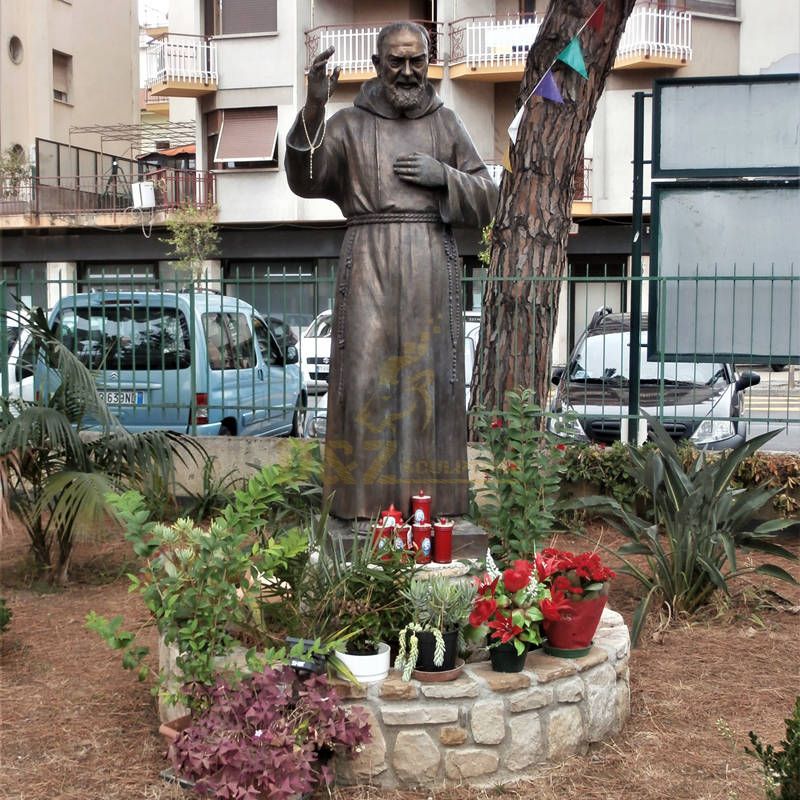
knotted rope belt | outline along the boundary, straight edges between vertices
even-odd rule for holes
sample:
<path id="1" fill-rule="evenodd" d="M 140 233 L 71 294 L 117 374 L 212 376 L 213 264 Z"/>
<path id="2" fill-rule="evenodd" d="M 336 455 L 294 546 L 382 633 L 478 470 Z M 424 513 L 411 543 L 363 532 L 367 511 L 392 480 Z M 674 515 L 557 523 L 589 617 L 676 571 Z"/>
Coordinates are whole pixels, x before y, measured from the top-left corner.
<path id="1" fill-rule="evenodd" d="M 436 212 L 414 212 L 398 211 L 396 212 L 373 213 L 358 215 L 348 218 L 347 223 L 348 226 L 356 225 L 375 224 L 398 223 L 443 223 L 441 216 Z"/>

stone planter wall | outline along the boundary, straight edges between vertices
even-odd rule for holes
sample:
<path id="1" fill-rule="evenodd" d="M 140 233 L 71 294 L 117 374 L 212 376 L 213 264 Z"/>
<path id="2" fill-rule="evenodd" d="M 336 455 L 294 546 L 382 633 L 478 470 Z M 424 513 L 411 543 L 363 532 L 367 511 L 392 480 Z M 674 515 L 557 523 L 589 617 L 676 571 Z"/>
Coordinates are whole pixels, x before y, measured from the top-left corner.
<path id="1" fill-rule="evenodd" d="M 337 777 L 341 783 L 368 783 L 385 787 L 431 787 L 464 782 L 478 786 L 499 784 L 533 776 L 542 766 L 555 764 L 620 731 L 630 712 L 629 670 L 629 634 L 620 614 L 606 609 L 591 652 L 582 659 L 558 659 L 540 652 L 529 653 L 523 673 L 494 673 L 488 661 L 467 664 L 458 680 L 442 683 L 403 682 L 394 670 L 384 682 L 366 687 L 338 686 L 348 704 L 366 707 L 373 730 L 373 740 L 354 761 L 337 763 Z"/>

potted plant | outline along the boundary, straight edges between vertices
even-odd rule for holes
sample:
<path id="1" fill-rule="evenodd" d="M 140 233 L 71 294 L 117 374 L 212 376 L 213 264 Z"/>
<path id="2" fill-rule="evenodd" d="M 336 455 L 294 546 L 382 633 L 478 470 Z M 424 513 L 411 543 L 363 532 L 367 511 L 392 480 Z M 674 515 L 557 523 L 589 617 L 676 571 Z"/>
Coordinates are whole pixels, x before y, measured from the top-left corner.
<path id="1" fill-rule="evenodd" d="M 577 658 L 587 654 L 591 648 L 592 640 L 607 600 L 608 581 L 617 576 L 612 570 L 603 564 L 598 554 L 594 552 L 573 553 L 553 548 L 547 548 L 536 556 L 536 567 L 539 579 L 547 584 L 554 599 L 565 601 L 568 605 L 557 618 L 544 618 L 543 629 L 547 638 L 543 648 L 549 654 L 561 657 Z"/>
<path id="2" fill-rule="evenodd" d="M 372 736 L 362 708 L 344 708 L 324 676 L 299 677 L 291 668 L 267 668 L 235 685 L 220 677 L 212 687 L 198 688 L 200 705 L 206 706 L 175 738 L 170 747 L 170 756 L 176 775 L 193 783 L 197 791 L 219 798 L 246 797 L 255 800 L 289 800 L 313 791 L 320 786 L 330 786 L 334 774 L 330 760 L 337 753 L 352 757 Z"/>
<path id="3" fill-rule="evenodd" d="M 567 602 L 562 598 L 552 597 L 546 584 L 538 580 L 534 565 L 526 560 L 515 560 L 512 566 L 500 572 L 490 553 L 486 554 L 486 573 L 477 581 L 477 593 L 469 619 L 471 640 L 487 640 L 493 670 L 504 672 L 517 672 L 523 669 L 528 648 L 542 643 L 541 624 L 545 616 L 558 617 Z"/>
<path id="4" fill-rule="evenodd" d="M 450 680 L 458 676 L 456 661 L 462 639 L 461 628 L 471 609 L 475 594 L 475 586 L 463 580 L 452 580 L 443 576 L 432 575 L 426 579 L 416 579 L 412 581 L 405 593 L 411 607 L 412 620 L 399 633 L 399 651 L 394 667 L 402 672 L 403 680 L 410 680 L 412 673 L 422 681 L 428 677 L 423 673 L 437 673 L 448 672 Z"/>
<path id="5" fill-rule="evenodd" d="M 309 619 L 314 619 L 315 635 L 341 635 L 344 644 L 336 650 L 336 657 L 348 672 L 340 671 L 344 677 L 363 683 L 372 683 L 387 677 L 391 663 L 391 648 L 396 639 L 396 632 L 409 613 L 408 602 L 404 594 L 417 568 L 399 551 L 380 549 L 379 542 L 356 536 L 346 545 L 341 538 L 329 537 L 323 528 L 315 548 L 316 556 L 308 561 L 295 584 L 295 601 L 293 612 L 307 624 Z"/>

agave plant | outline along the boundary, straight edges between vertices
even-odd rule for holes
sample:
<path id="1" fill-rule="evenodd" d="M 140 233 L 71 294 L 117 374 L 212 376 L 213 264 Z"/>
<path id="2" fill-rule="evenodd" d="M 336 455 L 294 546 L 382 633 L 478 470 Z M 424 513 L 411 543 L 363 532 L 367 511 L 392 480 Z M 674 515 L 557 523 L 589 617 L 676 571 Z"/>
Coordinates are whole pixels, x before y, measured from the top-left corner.
<path id="1" fill-rule="evenodd" d="M 72 551 L 77 535 L 102 517 L 106 510 L 105 495 L 125 483 L 134 485 L 145 475 L 159 474 L 166 482 L 171 480 L 174 457 L 194 459 L 203 449 L 187 438 L 171 432 L 150 431 L 134 434 L 127 432 L 109 412 L 98 392 L 92 372 L 51 332 L 41 308 L 30 311 L 29 328 L 41 359 L 59 376 L 58 385 L 45 397 L 40 393 L 33 402 L 12 398 L 0 398 L 0 466 L 3 508 L 10 507 L 26 528 L 36 566 L 49 574 L 50 580 L 61 585 L 67 582 Z"/>
<path id="2" fill-rule="evenodd" d="M 695 612 L 708 603 L 716 592 L 730 593 L 729 582 L 747 573 L 757 573 L 796 583 L 790 574 L 776 564 L 742 565 L 737 557 L 738 548 L 758 551 L 782 558 L 797 560 L 792 553 L 772 541 L 774 532 L 792 524 L 792 520 L 771 520 L 753 528 L 753 516 L 781 489 L 753 488 L 733 490 L 730 484 L 738 465 L 776 435 L 777 431 L 764 433 L 751 439 L 739 448 L 720 455 L 700 451 L 693 462 L 685 466 L 672 439 L 658 420 L 648 416 L 656 447 L 644 449 L 629 447 L 629 470 L 633 478 L 650 492 L 651 518 L 644 519 L 609 497 L 590 497 L 573 500 L 571 507 L 596 511 L 630 540 L 615 552 L 624 564 L 619 571 L 635 578 L 645 591 L 634 615 L 631 635 L 634 645 L 638 639 L 645 616 L 655 597 L 668 607 L 670 615 Z M 644 559 L 631 560 L 633 555 Z"/>

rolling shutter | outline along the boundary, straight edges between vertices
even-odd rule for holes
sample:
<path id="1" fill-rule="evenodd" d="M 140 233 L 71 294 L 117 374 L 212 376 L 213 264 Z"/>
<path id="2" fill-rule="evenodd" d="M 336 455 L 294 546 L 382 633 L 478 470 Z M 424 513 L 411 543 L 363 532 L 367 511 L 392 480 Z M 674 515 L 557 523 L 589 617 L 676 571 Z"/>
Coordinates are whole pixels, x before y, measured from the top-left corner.
<path id="1" fill-rule="evenodd" d="M 222 0 L 221 6 L 222 28 L 222 35 L 267 32 L 277 31 L 277 0 Z"/>
<path id="2" fill-rule="evenodd" d="M 259 161 L 272 161 L 274 157 L 277 133 L 277 109 L 273 107 L 258 109 L 231 109 L 222 111 L 222 125 L 219 133 L 214 162 Z"/>

